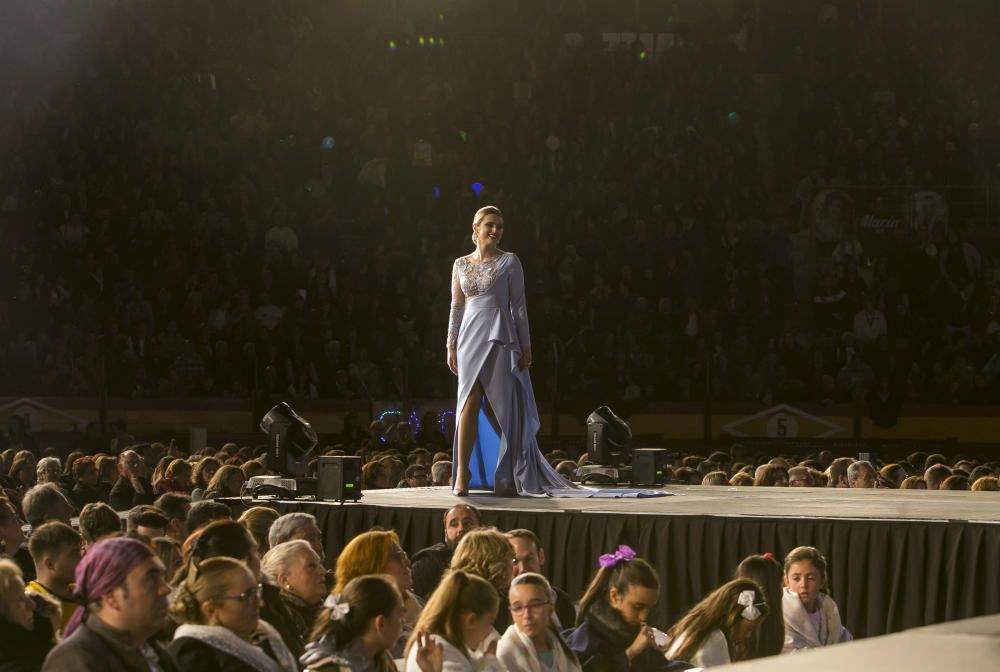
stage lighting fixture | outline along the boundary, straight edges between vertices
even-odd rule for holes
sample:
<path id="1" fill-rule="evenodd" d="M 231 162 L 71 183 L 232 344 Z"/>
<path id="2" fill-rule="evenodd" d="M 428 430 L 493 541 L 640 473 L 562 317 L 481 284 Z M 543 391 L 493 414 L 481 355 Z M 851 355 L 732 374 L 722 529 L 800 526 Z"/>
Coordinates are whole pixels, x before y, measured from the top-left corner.
<path id="1" fill-rule="evenodd" d="M 620 418 L 607 406 L 602 406 L 591 413 L 587 420 L 587 447 L 590 464 L 607 466 L 616 465 L 624 465 L 629 462 L 631 455 L 631 430 L 627 423 Z"/>
<path id="2" fill-rule="evenodd" d="M 306 420 L 294 412 L 287 403 L 281 402 L 273 407 L 261 420 L 259 428 L 268 435 L 266 459 L 266 468 L 276 474 L 291 478 L 300 479 L 306 477 L 309 461 L 318 442 L 317 434 Z"/>

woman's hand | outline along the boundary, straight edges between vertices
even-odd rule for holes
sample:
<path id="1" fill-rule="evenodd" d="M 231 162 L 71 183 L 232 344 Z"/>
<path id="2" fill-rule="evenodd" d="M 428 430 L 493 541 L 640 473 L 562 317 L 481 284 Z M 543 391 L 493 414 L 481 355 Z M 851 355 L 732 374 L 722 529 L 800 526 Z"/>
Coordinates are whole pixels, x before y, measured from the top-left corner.
<path id="1" fill-rule="evenodd" d="M 457 355 L 454 347 L 450 345 L 447 349 L 447 362 L 448 366 L 452 373 L 456 376 L 458 375 L 457 359 Z"/>
<path id="2" fill-rule="evenodd" d="M 415 643 L 417 647 L 416 658 L 416 663 L 422 672 L 441 672 L 443 668 L 443 648 L 441 644 L 434 642 L 429 634 L 421 632 L 417 634 L 417 639 Z"/>
<path id="3" fill-rule="evenodd" d="M 638 635 L 632 644 L 626 650 L 626 655 L 630 661 L 642 653 L 648 646 L 654 646 L 653 641 L 654 634 L 647 624 L 643 624 Z"/>
<path id="4" fill-rule="evenodd" d="M 526 369 L 530 367 L 532 362 L 532 354 L 531 347 L 530 346 L 522 348 L 522 352 L 521 357 L 518 364 L 519 369 L 522 370 Z"/>

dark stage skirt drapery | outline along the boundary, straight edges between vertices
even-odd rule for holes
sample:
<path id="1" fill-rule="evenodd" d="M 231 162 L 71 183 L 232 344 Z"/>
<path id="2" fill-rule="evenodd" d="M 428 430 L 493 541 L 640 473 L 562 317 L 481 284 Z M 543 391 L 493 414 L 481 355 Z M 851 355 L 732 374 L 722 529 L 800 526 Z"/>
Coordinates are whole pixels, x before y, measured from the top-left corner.
<path id="1" fill-rule="evenodd" d="M 627 542 L 656 567 L 662 582 L 661 597 L 649 621 L 662 629 L 676 622 L 691 606 L 731 577 L 738 563 L 749 554 L 771 552 L 780 559 L 795 546 L 812 545 L 824 552 L 830 565 L 829 591 L 839 606 L 844 624 L 857 637 L 868 637 L 935 623 L 1000 612 L 1000 525 L 962 521 L 880 520 L 820 518 L 796 519 L 721 516 L 629 514 L 569 511 L 481 509 L 483 522 L 505 530 L 521 527 L 535 531 L 546 550 L 546 572 L 554 584 L 578 600 L 597 567 L 597 556 Z M 332 566 L 347 540 L 376 526 L 396 530 L 409 553 L 442 540 L 444 508 L 412 508 L 330 503 L 277 503 L 283 511 L 301 510 L 315 515 L 326 539 L 327 562 Z"/>

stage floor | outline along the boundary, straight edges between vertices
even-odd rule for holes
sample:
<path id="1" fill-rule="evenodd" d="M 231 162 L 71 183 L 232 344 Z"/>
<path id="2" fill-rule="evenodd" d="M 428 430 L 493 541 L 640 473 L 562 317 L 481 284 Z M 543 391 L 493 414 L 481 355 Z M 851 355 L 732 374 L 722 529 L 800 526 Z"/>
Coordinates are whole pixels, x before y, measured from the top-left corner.
<path id="1" fill-rule="evenodd" d="M 503 510 L 646 515 L 740 517 L 871 520 L 942 521 L 965 521 L 1000 524 L 1000 493 L 990 492 L 815 488 L 690 486 L 662 488 L 675 496 L 648 498 L 568 498 L 498 497 L 486 492 L 475 492 L 467 499 L 456 498 L 444 487 L 364 491 L 361 503 L 373 506 L 445 509 L 465 500 L 478 508 Z"/>

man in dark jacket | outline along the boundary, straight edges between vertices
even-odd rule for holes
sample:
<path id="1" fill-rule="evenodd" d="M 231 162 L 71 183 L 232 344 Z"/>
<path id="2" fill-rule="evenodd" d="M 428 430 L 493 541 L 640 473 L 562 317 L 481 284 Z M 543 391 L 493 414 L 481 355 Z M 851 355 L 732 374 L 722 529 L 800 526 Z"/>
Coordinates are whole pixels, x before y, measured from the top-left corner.
<path id="1" fill-rule="evenodd" d="M 127 450 L 122 453 L 119 460 L 119 477 L 110 492 L 109 503 L 116 511 L 130 510 L 139 505 L 151 505 L 155 499 L 152 486 L 145 473 L 145 464 L 141 455 L 135 451 Z"/>
<path id="2" fill-rule="evenodd" d="M 165 580 L 165 567 L 149 548 L 136 539 L 117 537 L 97 542 L 77 566 L 74 598 L 82 605 L 65 629 L 66 638 L 50 652 L 44 663 L 43 672 L 146 672 L 157 667 L 163 672 L 177 672 L 173 660 L 152 638 L 167 623 L 169 587 Z"/>
<path id="3" fill-rule="evenodd" d="M 437 586 L 443 575 L 450 565 L 453 553 L 459 542 L 465 534 L 481 525 L 479 513 L 475 507 L 467 504 L 458 504 L 445 512 L 444 521 L 445 541 L 420 550 L 414 554 L 411 563 L 411 570 L 413 581 L 413 592 L 426 600 Z"/>

